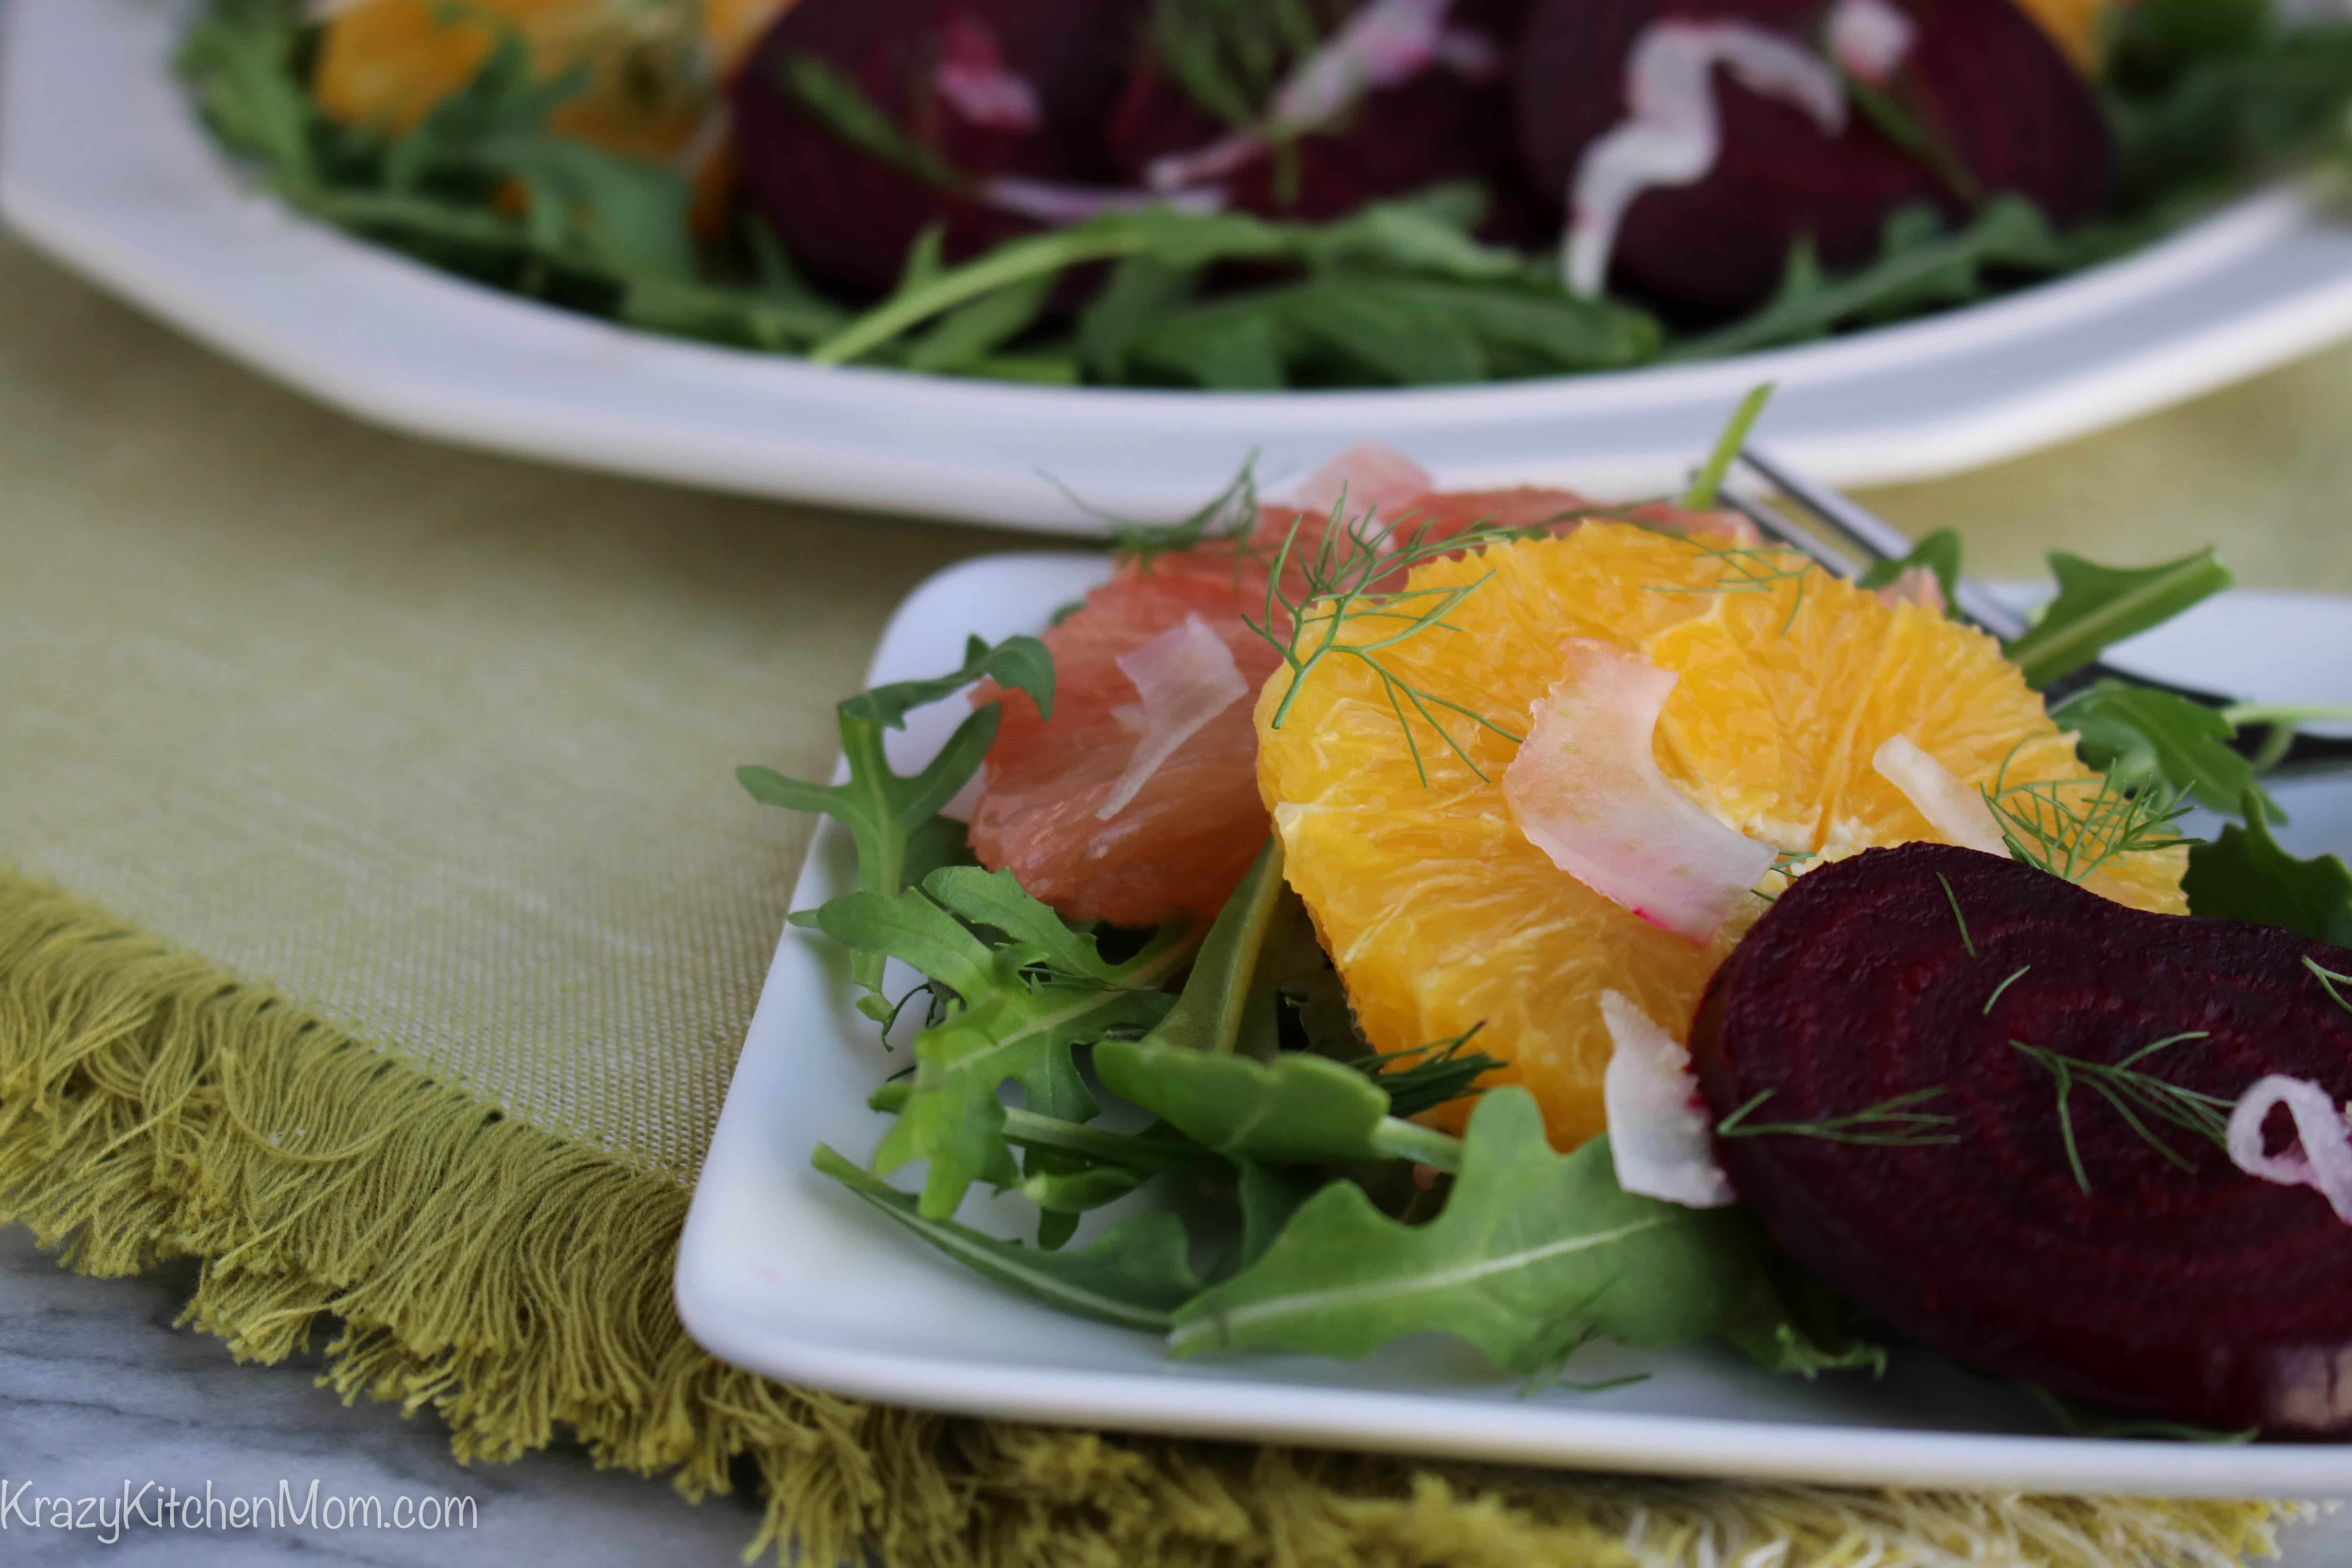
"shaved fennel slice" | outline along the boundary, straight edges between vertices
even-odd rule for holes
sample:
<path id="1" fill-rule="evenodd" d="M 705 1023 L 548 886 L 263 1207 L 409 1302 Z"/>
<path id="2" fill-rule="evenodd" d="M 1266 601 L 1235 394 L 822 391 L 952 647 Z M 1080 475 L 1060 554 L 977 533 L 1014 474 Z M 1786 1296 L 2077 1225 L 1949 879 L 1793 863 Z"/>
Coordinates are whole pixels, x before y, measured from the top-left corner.
<path id="1" fill-rule="evenodd" d="M 1531 710 L 1531 731 L 1503 775 L 1503 794 L 1518 829 L 1560 868 L 1604 897 L 1657 926 L 1696 942 L 1708 942 L 1776 860 L 1774 848 L 1746 837 L 1683 794 L 1658 768 L 1652 747 L 1655 726 L 1678 676 L 1603 641 L 1573 638 L 1562 646 L 1565 674 Z"/>
<path id="2" fill-rule="evenodd" d="M 1346 504 L 1342 523 L 1357 521 L 1375 513 L 1393 523 L 1413 501 L 1437 489 L 1433 476 L 1401 453 L 1380 443 L 1364 443 L 1351 447 L 1331 459 L 1298 485 L 1289 503 L 1303 512 L 1327 515 Z"/>
<path id="3" fill-rule="evenodd" d="M 2227 1141 L 2231 1161 L 2245 1173 L 2279 1184 L 2312 1186 L 2326 1196 L 2340 1220 L 2352 1225 L 2352 1128 L 2327 1091 L 2310 1080 L 2272 1074 L 2257 1080 L 2240 1099 L 2229 1123 Z M 2297 1142 L 2276 1156 L 2265 1152 L 2264 1123 L 2272 1110 L 2284 1105 L 2294 1119 Z"/>
<path id="4" fill-rule="evenodd" d="M 1737 1201 L 1730 1181 L 1714 1158 L 1712 1120 L 1690 1067 L 1689 1052 L 1629 999 L 1614 990 L 1604 990 L 1599 1004 L 1614 1048 L 1603 1079 L 1604 1110 L 1618 1185 L 1624 1190 L 1695 1208 L 1720 1207 Z"/>
<path id="5" fill-rule="evenodd" d="M 1827 39 L 1830 57 L 1851 77 L 1873 86 L 1884 86 L 1894 77 L 1918 40 L 1918 26 L 1906 13 L 1887 0 L 1838 0 L 1828 20 Z"/>
<path id="6" fill-rule="evenodd" d="M 1949 608 L 1939 579 L 1931 568 L 1915 565 L 1904 568 L 1892 582 L 1872 592 L 1878 602 L 1891 609 L 1908 604 L 1941 616 Z"/>
<path id="7" fill-rule="evenodd" d="M 1185 742 L 1249 690 L 1225 641 L 1196 614 L 1188 614 L 1185 620 L 1116 661 L 1138 689 L 1141 731 L 1127 765 L 1096 816 L 1106 822 L 1127 807 L 1153 775 Z"/>
<path id="8" fill-rule="evenodd" d="M 1619 230 L 1633 201 L 1648 188 L 1693 184 L 1711 173 L 1721 152 L 1721 116 L 1714 93 L 1713 71 L 1722 65 L 1744 88 L 1806 112 L 1828 136 L 1843 134 L 1848 117 L 1843 84 L 1827 61 L 1787 35 L 1744 22 L 1659 20 L 1642 29 L 1627 59 L 1624 94 L 1631 116 L 1591 143 L 1582 154 L 1567 197 L 1570 216 L 1562 249 L 1563 281 L 1570 293 L 1595 298 L 1602 292 Z"/>
<path id="9" fill-rule="evenodd" d="M 2010 847 L 1981 793 L 1965 784 L 1907 736 L 1897 734 L 1882 744 L 1873 757 L 1874 769 L 1895 786 L 1948 844 L 2008 858 Z"/>

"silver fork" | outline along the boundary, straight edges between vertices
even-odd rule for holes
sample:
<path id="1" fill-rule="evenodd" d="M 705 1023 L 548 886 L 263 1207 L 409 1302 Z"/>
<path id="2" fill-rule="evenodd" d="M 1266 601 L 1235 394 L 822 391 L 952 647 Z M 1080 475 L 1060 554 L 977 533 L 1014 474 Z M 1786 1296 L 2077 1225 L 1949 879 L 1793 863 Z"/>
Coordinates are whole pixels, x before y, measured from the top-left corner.
<path id="1" fill-rule="evenodd" d="M 1801 552 L 1835 575 L 1851 580 L 1864 575 L 1871 566 L 1901 560 L 1911 552 L 1913 542 L 1899 529 L 1827 486 L 1809 479 L 1781 460 L 1748 445 L 1739 452 L 1739 464 L 1810 513 L 1815 527 L 1801 527 L 1765 501 L 1727 484 L 1720 493 L 1721 502 L 1748 519 L 1768 538 Z M 2044 694 L 2053 704 L 2099 680 L 2114 680 L 2166 692 L 2218 710 L 2230 708 L 2241 700 L 2204 689 L 2171 684 L 2101 662 L 2095 662 L 2051 684 Z M 2278 766 L 2339 765 L 2352 761 L 2352 739 L 2294 733 L 2282 753 L 2271 751 L 2276 742 L 2266 729 L 2259 737 L 2241 729 L 2231 744 L 2249 755 L 2273 755 Z M 1962 617 L 2006 643 L 2028 630 L 2027 618 L 1965 574 L 1955 584 L 1954 607 Z M 1824 536 L 1823 524 L 1835 534 Z"/>

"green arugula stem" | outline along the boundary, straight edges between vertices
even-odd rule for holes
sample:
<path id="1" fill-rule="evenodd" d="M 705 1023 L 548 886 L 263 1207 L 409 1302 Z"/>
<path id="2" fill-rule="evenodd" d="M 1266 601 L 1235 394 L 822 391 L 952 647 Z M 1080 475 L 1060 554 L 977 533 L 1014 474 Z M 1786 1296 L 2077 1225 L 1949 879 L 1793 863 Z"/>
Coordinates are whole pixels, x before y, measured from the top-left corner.
<path id="1" fill-rule="evenodd" d="M 1194 1147 L 1122 1133 L 1010 1107 L 1004 1112 L 1003 1134 L 1007 1142 L 1020 1147 L 1059 1153 L 1119 1165 L 1128 1169 L 1156 1173 L 1223 1169 L 1221 1161 Z M 884 1115 L 902 1114 L 913 1093 L 912 1081 L 901 1079 L 882 1085 L 868 1097 L 868 1107 Z"/>
<path id="2" fill-rule="evenodd" d="M 1748 392 L 1721 433 L 1706 462 L 1695 476 L 1682 500 L 1683 507 L 1697 512 L 1714 508 L 1723 481 L 1745 444 L 1748 436 L 1777 387 L 1768 381 Z"/>
<path id="3" fill-rule="evenodd" d="M 883 302 L 811 350 L 807 358 L 815 364 L 837 364 L 855 360 L 931 317 L 1007 285 L 1087 262 L 1131 255 L 1148 248 L 1148 238 L 1137 233 L 1071 229 L 1010 242 L 969 265 L 961 267 Z"/>
<path id="4" fill-rule="evenodd" d="M 1391 1117 L 1383 1119 L 1372 1131 L 1372 1143 L 1385 1156 L 1428 1165 L 1450 1174 L 1459 1173 L 1463 1147 L 1461 1140 L 1441 1131 Z"/>

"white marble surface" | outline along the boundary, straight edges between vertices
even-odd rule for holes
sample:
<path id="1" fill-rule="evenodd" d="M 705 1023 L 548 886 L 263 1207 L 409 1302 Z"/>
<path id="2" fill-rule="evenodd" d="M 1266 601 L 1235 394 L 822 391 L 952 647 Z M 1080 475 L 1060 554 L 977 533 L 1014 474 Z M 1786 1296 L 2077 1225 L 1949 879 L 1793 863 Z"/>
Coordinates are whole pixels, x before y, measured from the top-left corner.
<path id="1" fill-rule="evenodd" d="M 331 1391 L 313 1386 L 314 1365 L 237 1366 L 215 1339 L 172 1326 L 191 1275 L 169 1270 L 138 1279 L 88 1279 L 58 1268 L 18 1229 L 0 1229 L 0 1563 L 15 1568 L 88 1562 L 187 1568 L 297 1561 L 439 1568 L 530 1562 L 583 1568 L 655 1563 L 669 1568 L 731 1565 L 757 1527 L 751 1507 L 736 1499 L 689 1506 L 662 1483 L 594 1468 L 580 1452 L 544 1452 L 511 1465 L 460 1466 L 450 1458 L 444 1432 L 429 1415 L 405 1419 L 390 1405 L 342 1405 Z M 323 1529 L 320 1522 L 206 1529 L 132 1524 L 110 1542 L 93 1509 L 88 1530 L 25 1526 L 26 1496 L 120 1499 L 124 1484 L 155 1483 L 143 1502 L 152 1514 L 167 1489 L 226 1497 L 275 1494 L 285 1480 L 299 1500 L 315 1478 L 320 1497 L 373 1497 L 388 1512 L 399 1500 L 471 1497 L 476 1522 L 460 1529 Z M 2352 1509 L 2297 1533 L 2285 1558 L 2290 1568 L 2352 1568 Z M 2187 1564 L 2115 1564 L 2115 1568 L 2189 1568 Z"/>

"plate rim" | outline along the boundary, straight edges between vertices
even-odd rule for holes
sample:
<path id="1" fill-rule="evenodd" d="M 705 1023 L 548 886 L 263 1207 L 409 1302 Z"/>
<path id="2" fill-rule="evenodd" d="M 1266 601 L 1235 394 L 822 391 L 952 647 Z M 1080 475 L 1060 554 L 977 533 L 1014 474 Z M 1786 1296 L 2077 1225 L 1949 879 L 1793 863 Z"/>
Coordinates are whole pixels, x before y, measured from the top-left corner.
<path id="1" fill-rule="evenodd" d="M 735 1151 L 763 1138 L 745 1076 L 789 1068 L 791 1058 L 770 1051 L 799 989 L 824 970 L 817 938 L 791 926 L 782 930 L 688 1216 L 674 1278 L 674 1298 L 689 1335 L 724 1361 L 840 1394 L 962 1415 L 1243 1441 L 1282 1442 L 1557 1468 L 1801 1482 L 2187 1496 L 2273 1495 L 2321 1498 L 2352 1493 L 2352 1444 L 2270 1443 L 2228 1447 L 2146 1440 L 1908 1428 L 1727 1415 L 1678 1415 L 1288 1382 L 1247 1376 L 1251 1360 L 1185 1363 L 1182 1374 L 1055 1369 L 843 1344 L 829 1327 L 796 1331 L 763 1321 L 764 1305 L 730 1284 L 716 1197 L 705 1200 L 706 1185 L 740 1162 Z M 972 604 L 966 582 L 1002 593 L 1007 574 L 1108 566 L 1101 556 L 1066 551 L 1022 551 L 975 555 L 933 574 L 900 601 L 877 645 L 867 680 L 901 678 L 893 658 L 915 626 L 940 625 L 947 609 Z M 814 832 L 793 895 L 795 909 L 823 895 L 827 856 L 838 856 L 847 833 L 828 817 Z M 803 1164 L 793 1173 L 795 1198 L 864 1214 Z M 2352 603 L 2352 595 L 2295 590 L 2232 590 L 2240 599 Z M 1049 1310 L 1004 1292 L 1005 1310 L 1050 1317 Z M 916 1245 L 876 1226 L 877 1245 Z"/>
<path id="2" fill-rule="evenodd" d="M 2116 311 L 2315 230 L 2312 201 L 2294 186 L 2263 190 L 2157 244 L 2102 267 L 1973 306 L 1822 342 L 1686 365 L 1474 386 L 1253 394 L 1026 386 L 931 378 L 868 366 L 825 370 L 789 358 L 670 338 L 573 314 L 447 275 L 298 215 L 237 180 L 228 159 L 204 137 L 169 71 L 123 72 L 95 94 L 74 81 L 75 48 L 167 44 L 174 8 L 141 0 L 15 0 L 6 16 L 0 209 L 26 237 L 204 342 L 349 412 L 436 438 L 708 486 L 901 510 L 929 504 L 946 514 L 1051 531 L 1098 531 L 1100 526 L 1021 470 L 932 461 L 920 452 L 853 452 L 789 433 L 677 429 L 568 431 L 558 416 L 593 414 L 423 378 L 414 367 L 366 363 L 359 349 L 228 304 L 218 277 L 151 253 L 122 230 L 123 214 L 53 157 L 36 123 L 43 113 L 96 112 L 85 100 L 111 93 L 152 114 L 157 92 L 170 101 L 174 148 L 142 147 L 140 169 L 184 206 L 184 233 L 235 232 L 251 251 L 295 271 L 329 274 L 356 300 L 379 301 L 529 353 L 623 368 L 644 387 L 700 381 L 742 392 L 992 421 L 1009 431 L 1040 420 L 1123 437 L 1173 419 L 1220 438 L 1248 429 L 1306 441 L 1368 423 L 1407 424 L 1435 436 L 1538 420 L 1713 406 L 1763 378 L 1779 380 L 1785 399 L 1864 392 L 1874 378 L 1916 377 L 1944 363 L 2034 340 L 2055 323 L 2093 321 Z M 1848 426 L 1843 437 L 1793 428 L 1778 446 L 1832 481 L 1931 476 L 2075 436 L 2277 363 L 2352 331 L 2352 237 L 2340 271 L 2185 337 L 1889 427 Z M 1188 479 L 1181 497 L 1167 483 L 1112 508 L 1143 516 L 1187 506 L 1202 492 Z"/>

